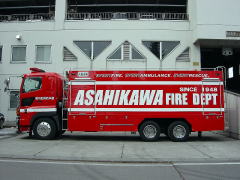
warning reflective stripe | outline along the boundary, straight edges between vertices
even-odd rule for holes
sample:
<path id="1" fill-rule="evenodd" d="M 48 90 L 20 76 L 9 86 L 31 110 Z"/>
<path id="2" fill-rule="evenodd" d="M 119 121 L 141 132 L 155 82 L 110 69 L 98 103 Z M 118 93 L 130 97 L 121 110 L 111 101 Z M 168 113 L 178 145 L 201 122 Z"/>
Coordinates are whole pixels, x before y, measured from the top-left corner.
<path id="1" fill-rule="evenodd" d="M 100 112 L 136 112 L 220 112 L 224 112 L 224 108 L 68 108 L 68 111 L 75 112 L 95 112 L 93 111 Z"/>
<path id="2" fill-rule="evenodd" d="M 58 110 L 55 108 L 30 108 L 26 109 L 20 109 L 20 112 L 55 112 Z"/>
<path id="3" fill-rule="evenodd" d="M 204 82 L 204 85 L 223 85 L 223 82 L 211 82 L 193 81 L 103 81 L 83 82 L 79 82 L 73 81 L 75 82 L 69 82 L 69 85 L 94 85 L 92 84 L 99 85 L 203 85 Z"/>

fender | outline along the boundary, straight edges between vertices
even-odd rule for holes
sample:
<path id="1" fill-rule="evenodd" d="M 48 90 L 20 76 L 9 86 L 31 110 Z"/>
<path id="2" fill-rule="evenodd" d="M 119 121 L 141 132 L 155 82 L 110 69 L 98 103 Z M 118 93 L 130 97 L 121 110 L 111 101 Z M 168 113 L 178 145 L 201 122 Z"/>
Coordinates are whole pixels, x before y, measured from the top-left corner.
<path id="1" fill-rule="evenodd" d="M 62 128 L 61 118 L 59 118 L 58 112 L 39 112 L 34 115 L 33 116 L 30 123 L 31 128 L 32 126 L 36 120 L 43 117 L 47 117 L 52 119 L 56 124 L 57 128 L 57 130 L 61 130 Z"/>

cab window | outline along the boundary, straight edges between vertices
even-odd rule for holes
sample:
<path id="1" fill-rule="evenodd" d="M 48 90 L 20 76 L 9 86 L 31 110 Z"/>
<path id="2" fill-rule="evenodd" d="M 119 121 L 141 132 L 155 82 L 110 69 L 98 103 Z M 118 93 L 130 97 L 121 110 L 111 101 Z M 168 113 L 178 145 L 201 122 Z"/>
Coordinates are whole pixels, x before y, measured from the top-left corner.
<path id="1" fill-rule="evenodd" d="M 25 93 L 38 90 L 41 89 L 42 83 L 42 78 L 40 77 L 29 77 L 24 80 L 23 89 L 23 93 Z"/>

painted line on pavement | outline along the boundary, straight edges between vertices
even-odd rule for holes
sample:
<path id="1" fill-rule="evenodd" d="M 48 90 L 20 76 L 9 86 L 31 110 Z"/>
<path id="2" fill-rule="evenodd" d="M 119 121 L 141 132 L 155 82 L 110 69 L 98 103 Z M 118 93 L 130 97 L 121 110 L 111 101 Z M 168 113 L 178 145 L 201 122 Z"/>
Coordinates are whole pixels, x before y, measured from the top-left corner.
<path id="1" fill-rule="evenodd" d="M 169 163 L 171 162 L 165 163 L 154 163 L 156 162 L 150 163 L 139 163 L 135 162 L 131 163 L 119 162 L 121 163 L 109 162 L 104 163 L 90 162 L 70 162 L 56 161 L 52 161 L 34 160 L 23 160 L 5 159 L 0 159 L 0 162 L 19 163 L 23 163 L 42 164 L 46 164 L 65 165 L 79 165 L 98 166 L 106 166 L 125 167 L 164 167 L 183 166 L 197 166 L 208 165 L 212 166 L 219 165 L 240 165 L 240 162 L 206 162 L 200 163 L 202 162 L 196 163 L 185 162 L 183 163 Z"/>
<path id="2" fill-rule="evenodd" d="M 97 166 L 104 166 L 127 167 L 170 167 L 174 166 L 172 164 L 168 164 L 154 163 L 153 164 L 149 163 L 138 163 L 140 164 L 132 163 L 122 163 L 108 162 L 104 163 L 90 162 L 70 162 L 52 161 L 44 161 L 34 160 L 36 161 L 30 160 L 8 160 L 0 159 L 0 162 L 19 163 L 24 163 L 41 164 L 46 164 L 63 165 L 80 165 Z"/>

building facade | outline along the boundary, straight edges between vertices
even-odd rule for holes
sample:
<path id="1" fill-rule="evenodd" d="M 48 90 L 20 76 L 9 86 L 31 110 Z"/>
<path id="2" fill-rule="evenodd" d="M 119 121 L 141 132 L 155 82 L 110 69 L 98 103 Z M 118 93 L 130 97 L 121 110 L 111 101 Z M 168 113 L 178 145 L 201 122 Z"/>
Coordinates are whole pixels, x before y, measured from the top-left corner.
<path id="1" fill-rule="evenodd" d="M 223 65 L 226 69 L 228 89 L 240 93 L 238 85 L 240 72 L 239 68 L 240 60 L 240 0 L 150 0 L 146 1 L 140 0 L 117 0 L 112 2 L 108 0 L 99 1 L 95 0 L 55 0 L 30 1 L 18 0 L 12 1 L 2 0 L 0 5 L 0 112 L 4 113 L 9 124 L 15 123 L 15 109 L 17 105 L 18 93 L 22 74 L 28 72 L 30 67 L 37 67 L 49 71 L 62 73 L 67 69 L 73 68 L 87 70 L 151 70 L 182 69 L 197 70 L 203 68 L 212 68 Z M 4 92 L 4 80 L 10 77 L 10 91 Z"/>

